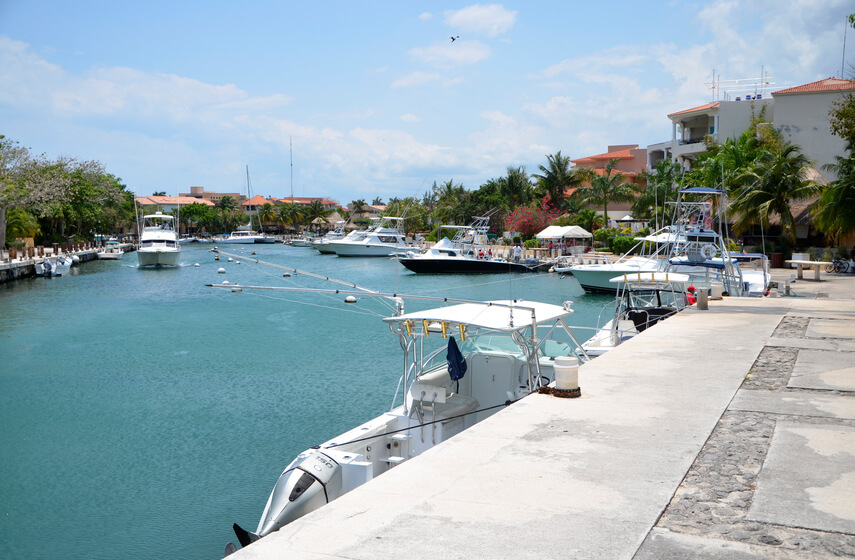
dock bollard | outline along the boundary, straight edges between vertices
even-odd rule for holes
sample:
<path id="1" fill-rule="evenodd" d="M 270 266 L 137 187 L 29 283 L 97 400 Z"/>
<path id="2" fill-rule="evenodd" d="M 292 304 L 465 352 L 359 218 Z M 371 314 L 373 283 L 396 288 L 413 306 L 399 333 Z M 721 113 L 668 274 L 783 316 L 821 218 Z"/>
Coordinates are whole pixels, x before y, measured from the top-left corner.
<path id="1" fill-rule="evenodd" d="M 707 288 L 702 288 L 698 290 L 697 309 L 702 310 L 708 310 L 709 296 L 709 292 Z"/>

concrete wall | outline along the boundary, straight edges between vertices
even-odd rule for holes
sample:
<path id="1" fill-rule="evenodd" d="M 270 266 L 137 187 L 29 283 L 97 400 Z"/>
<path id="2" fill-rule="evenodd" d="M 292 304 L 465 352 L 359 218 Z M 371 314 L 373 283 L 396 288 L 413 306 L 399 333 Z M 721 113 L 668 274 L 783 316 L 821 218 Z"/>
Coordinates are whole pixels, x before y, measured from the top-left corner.
<path id="1" fill-rule="evenodd" d="M 837 176 L 821 168 L 826 164 L 836 163 L 836 156 L 844 156 L 847 145 L 843 139 L 831 133 L 828 113 L 834 100 L 840 96 L 840 92 L 819 92 L 817 93 L 796 93 L 775 95 L 775 112 L 774 127 L 781 135 L 785 141 L 801 146 L 803 153 L 814 162 L 815 167 L 829 180 L 834 180 Z"/>

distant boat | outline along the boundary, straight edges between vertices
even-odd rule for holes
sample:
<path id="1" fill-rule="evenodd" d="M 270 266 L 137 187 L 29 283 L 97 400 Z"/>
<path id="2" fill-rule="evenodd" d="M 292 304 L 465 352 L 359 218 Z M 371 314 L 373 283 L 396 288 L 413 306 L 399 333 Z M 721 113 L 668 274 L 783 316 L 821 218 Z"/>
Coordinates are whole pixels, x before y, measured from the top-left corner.
<path id="1" fill-rule="evenodd" d="M 334 251 L 339 257 L 387 257 L 409 246 L 403 232 L 403 218 L 397 217 L 372 218 L 372 226 L 366 230 L 353 232 L 343 239 L 328 241 L 327 249 Z M 392 223 L 396 224 L 394 228 L 388 226 Z"/>
<path id="2" fill-rule="evenodd" d="M 178 236 L 174 228 L 174 216 L 166 215 L 159 211 L 154 214 L 143 216 L 143 222 L 140 237 L 140 246 L 137 252 L 140 267 L 178 266 L 180 254 L 180 245 L 178 241 Z"/>
<path id="3" fill-rule="evenodd" d="M 253 230 L 252 211 L 249 212 L 249 225 L 238 227 L 238 231 L 234 231 L 224 238 L 219 238 L 216 242 L 226 244 L 250 244 L 275 243 L 275 237 L 264 234 L 262 230 L 257 232 Z M 252 201 L 252 191 L 248 168 L 246 166 L 247 196 L 248 200 Z M 260 222 L 258 218 L 256 207 L 256 220 Z"/>
<path id="4" fill-rule="evenodd" d="M 97 254 L 99 260 L 117 260 L 122 258 L 124 253 L 121 244 L 117 241 L 107 241 L 104 246 Z"/>

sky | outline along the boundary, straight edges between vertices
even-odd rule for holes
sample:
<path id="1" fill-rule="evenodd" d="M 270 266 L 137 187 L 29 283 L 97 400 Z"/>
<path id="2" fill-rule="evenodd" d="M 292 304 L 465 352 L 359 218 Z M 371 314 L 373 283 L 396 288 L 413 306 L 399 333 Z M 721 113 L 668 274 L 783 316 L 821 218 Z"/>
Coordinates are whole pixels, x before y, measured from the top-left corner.
<path id="1" fill-rule="evenodd" d="M 450 180 L 472 190 L 520 165 L 533 174 L 556 152 L 574 159 L 606 152 L 609 145 L 638 144 L 642 147 L 672 138 L 668 114 L 715 100 L 710 85 L 714 71 L 721 80 L 768 79 L 767 93 L 829 77 L 851 77 L 855 60 L 855 29 L 846 29 L 846 17 L 855 7 L 845 0 L 740 0 L 648 2 L 528 1 L 496 3 L 328 0 L 323 2 L 150 0 L 145 2 L 0 0 L 0 133 L 41 155 L 98 161 L 141 197 L 161 190 L 172 196 L 199 185 L 210 191 L 247 193 L 247 167 L 254 195 L 329 197 L 344 205 L 357 199 L 421 196 L 433 186 Z"/>

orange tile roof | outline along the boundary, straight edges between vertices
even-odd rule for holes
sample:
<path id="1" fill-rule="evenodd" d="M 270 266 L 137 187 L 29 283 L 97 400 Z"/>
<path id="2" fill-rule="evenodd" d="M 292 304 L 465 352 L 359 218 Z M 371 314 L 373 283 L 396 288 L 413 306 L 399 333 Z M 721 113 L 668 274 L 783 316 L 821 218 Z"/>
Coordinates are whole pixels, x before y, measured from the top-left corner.
<path id="1" fill-rule="evenodd" d="M 789 94 L 810 93 L 855 90 L 855 81 L 830 77 L 825 79 L 773 92 L 772 95 Z"/>
<path id="2" fill-rule="evenodd" d="M 244 202 L 241 206 L 261 206 L 268 203 L 274 203 L 271 201 L 276 199 L 269 199 L 271 200 L 265 198 L 260 195 L 255 195 L 249 200 Z"/>
<path id="3" fill-rule="evenodd" d="M 625 159 L 632 158 L 631 149 L 626 149 L 613 152 L 609 152 L 592 156 L 588 156 L 570 161 L 575 164 L 586 163 L 593 163 L 601 161 L 609 161 L 613 159 Z"/>
<path id="4" fill-rule="evenodd" d="M 695 112 L 706 111 L 711 109 L 715 109 L 719 108 L 720 104 L 719 102 L 713 102 L 704 105 L 680 111 L 673 113 L 667 115 L 669 118 L 673 116 Z"/>

